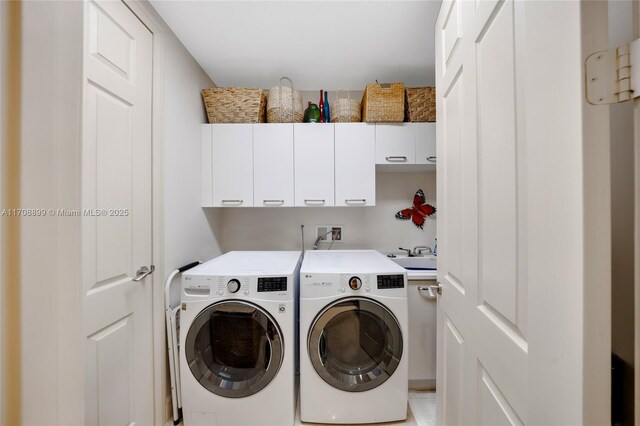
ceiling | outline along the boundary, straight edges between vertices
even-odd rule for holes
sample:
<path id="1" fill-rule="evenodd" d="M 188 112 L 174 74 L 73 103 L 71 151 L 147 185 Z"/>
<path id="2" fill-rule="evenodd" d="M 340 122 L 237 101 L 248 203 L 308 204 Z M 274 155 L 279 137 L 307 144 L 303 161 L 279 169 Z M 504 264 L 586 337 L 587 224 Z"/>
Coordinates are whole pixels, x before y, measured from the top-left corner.
<path id="1" fill-rule="evenodd" d="M 399 0 L 377 1 L 224 1 L 150 0 L 154 7 L 201 66 L 218 86 L 237 86 L 269 88 L 276 85 L 281 76 L 286 75 L 292 79 L 296 88 L 302 90 L 329 89 L 362 89 L 367 82 L 388 82 L 403 81 L 408 87 L 430 85 L 435 83 L 434 27 L 441 1 L 405 1 Z"/>

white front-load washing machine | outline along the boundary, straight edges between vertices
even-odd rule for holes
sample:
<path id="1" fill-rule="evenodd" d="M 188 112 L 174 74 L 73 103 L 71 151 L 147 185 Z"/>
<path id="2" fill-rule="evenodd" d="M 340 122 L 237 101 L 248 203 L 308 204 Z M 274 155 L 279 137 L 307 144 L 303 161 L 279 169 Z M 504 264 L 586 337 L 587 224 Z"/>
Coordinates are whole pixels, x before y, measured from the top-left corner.
<path id="1" fill-rule="evenodd" d="M 195 425 L 293 425 L 296 406 L 295 359 L 297 343 L 295 310 L 301 257 L 299 252 L 285 252 L 233 251 L 218 257 L 186 272 L 182 277 L 180 355 L 181 383 L 184 422 L 186 426 Z"/>
<path id="2" fill-rule="evenodd" d="M 376 251 L 337 251 L 307 251 L 300 271 L 300 388 L 301 420 L 305 422 L 328 423 L 371 423 L 404 420 L 407 415 L 408 389 L 408 359 L 407 271 Z"/>

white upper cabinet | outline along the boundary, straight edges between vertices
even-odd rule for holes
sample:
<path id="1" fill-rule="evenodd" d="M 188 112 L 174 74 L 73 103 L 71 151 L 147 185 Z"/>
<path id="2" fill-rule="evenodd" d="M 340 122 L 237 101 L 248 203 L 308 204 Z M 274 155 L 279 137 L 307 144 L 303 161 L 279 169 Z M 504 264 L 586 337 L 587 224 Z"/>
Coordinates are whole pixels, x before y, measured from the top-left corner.
<path id="1" fill-rule="evenodd" d="M 334 124 L 323 124 L 295 123 L 294 128 L 294 158 L 295 180 L 295 206 L 334 206 Z"/>
<path id="2" fill-rule="evenodd" d="M 382 171 L 435 170 L 436 153 L 435 146 L 435 123 L 408 123 L 386 124 L 350 123 L 322 124 L 318 123 L 274 124 L 203 124 L 202 129 L 202 180 L 201 195 L 203 207 L 374 206 L 375 204 L 376 167 Z"/>
<path id="3" fill-rule="evenodd" d="M 396 171 L 427 170 L 435 170 L 436 162 L 436 140 L 435 135 L 436 123 L 406 123 L 390 124 L 382 123 L 376 125 L 376 162 L 381 170 Z"/>
<path id="4" fill-rule="evenodd" d="M 266 124 L 253 126 L 253 150 L 254 174 L 253 178 L 254 186 L 254 206 L 261 207 L 294 206 L 294 135 L 293 124 Z"/>
<path id="5" fill-rule="evenodd" d="M 375 125 L 376 163 L 379 164 L 415 164 L 416 152 L 414 128 L 406 123 L 399 123 L 397 124 L 381 124 Z"/>
<path id="6" fill-rule="evenodd" d="M 375 146 L 375 125 L 363 123 L 335 123 L 335 206 L 375 206 L 375 157 L 376 153 Z"/>
<path id="7" fill-rule="evenodd" d="M 414 129 L 416 152 L 416 164 L 427 164 L 436 165 L 436 122 L 433 123 L 409 123 Z"/>
<path id="8" fill-rule="evenodd" d="M 212 158 L 212 207 L 253 207 L 253 155 L 252 124 L 216 124 L 211 127 L 212 148 L 211 152 Z"/>

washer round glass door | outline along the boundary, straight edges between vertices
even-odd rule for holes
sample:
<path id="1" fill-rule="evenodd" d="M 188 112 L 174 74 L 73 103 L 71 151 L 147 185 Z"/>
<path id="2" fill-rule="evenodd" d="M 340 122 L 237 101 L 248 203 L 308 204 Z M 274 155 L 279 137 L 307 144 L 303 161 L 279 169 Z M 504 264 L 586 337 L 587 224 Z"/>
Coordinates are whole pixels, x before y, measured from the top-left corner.
<path id="1" fill-rule="evenodd" d="M 276 375 L 282 363 L 284 352 L 284 344 L 280 329 L 274 319 L 268 313 L 258 306 L 248 302 L 234 300 L 220 302 L 210 305 L 197 316 L 188 331 L 184 349 L 187 362 L 192 373 L 197 381 L 208 390 L 218 395 L 233 398 L 245 397 L 257 393 L 269 384 Z"/>
<path id="2" fill-rule="evenodd" d="M 317 373 L 329 384 L 338 389 L 351 392 L 358 392 L 372 389 L 382 384 L 394 373 L 400 362 L 403 350 L 403 341 L 400 326 L 395 316 L 385 306 L 371 299 L 355 297 L 337 300 L 318 314 L 310 328 L 308 342 L 308 348 L 312 364 Z"/>

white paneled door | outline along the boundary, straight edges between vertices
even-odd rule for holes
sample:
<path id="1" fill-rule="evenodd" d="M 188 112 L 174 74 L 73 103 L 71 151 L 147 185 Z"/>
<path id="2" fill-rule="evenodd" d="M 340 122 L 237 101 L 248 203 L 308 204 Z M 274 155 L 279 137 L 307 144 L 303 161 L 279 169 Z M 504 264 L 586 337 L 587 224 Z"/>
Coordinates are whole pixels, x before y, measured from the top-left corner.
<path id="1" fill-rule="evenodd" d="M 598 424 L 607 423 L 608 374 L 606 336 L 596 350 L 606 361 L 594 368 L 587 366 L 588 340 L 601 339 L 587 330 L 587 320 L 607 322 L 607 316 L 596 310 L 583 314 L 591 293 L 586 290 L 589 278 L 581 274 L 588 262 L 583 238 L 590 226 L 580 224 L 589 214 L 581 198 L 588 182 L 583 153 L 588 138 L 581 133 L 583 114 L 581 63 L 581 6 L 580 2 L 444 1 L 436 25 L 436 50 L 438 190 L 438 278 L 442 292 L 438 299 L 438 334 L 437 425 Z M 605 377 L 600 386 L 586 387 L 590 377 Z M 607 280 L 600 282 L 602 302 L 606 304 Z M 588 407 L 589 397 L 598 402 L 597 407 Z M 601 259 L 601 270 L 606 271 L 606 259 Z M 598 226 L 607 226 L 605 214 Z M 606 203 L 606 190 L 600 195 Z M 545 100 L 542 93 L 553 96 Z"/>
<path id="2" fill-rule="evenodd" d="M 90 1 L 86 3 L 85 27 L 86 35 L 83 132 L 83 171 L 82 204 L 84 208 L 82 234 L 85 353 L 85 423 L 101 425 L 153 424 L 152 276 L 145 276 L 145 268 L 152 270 L 151 150 L 152 76 L 152 35 L 122 1 Z"/>

